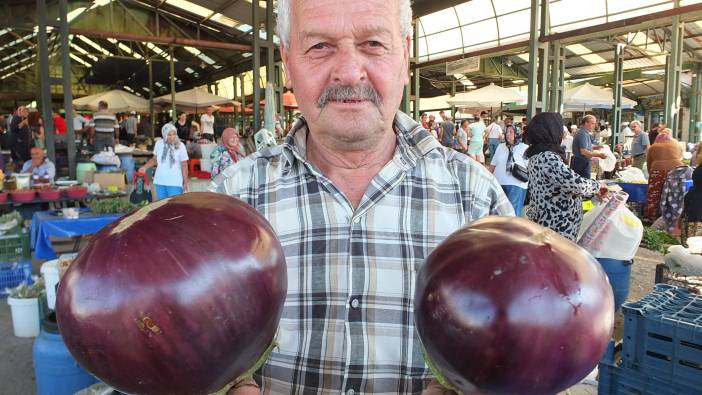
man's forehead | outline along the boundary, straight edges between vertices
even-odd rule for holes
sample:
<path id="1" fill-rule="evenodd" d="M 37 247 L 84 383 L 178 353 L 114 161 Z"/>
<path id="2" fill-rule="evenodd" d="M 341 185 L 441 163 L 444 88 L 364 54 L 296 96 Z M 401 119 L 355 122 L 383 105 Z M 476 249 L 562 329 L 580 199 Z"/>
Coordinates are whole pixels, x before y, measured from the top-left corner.
<path id="1" fill-rule="evenodd" d="M 399 9 L 397 0 L 300 0 L 292 2 L 292 12 L 294 16 L 292 26 L 297 26 L 302 39 L 315 35 L 326 34 L 331 31 L 338 31 L 340 27 L 347 26 L 351 27 L 354 32 L 366 32 L 370 33 L 393 32 L 393 26 L 397 25 Z"/>

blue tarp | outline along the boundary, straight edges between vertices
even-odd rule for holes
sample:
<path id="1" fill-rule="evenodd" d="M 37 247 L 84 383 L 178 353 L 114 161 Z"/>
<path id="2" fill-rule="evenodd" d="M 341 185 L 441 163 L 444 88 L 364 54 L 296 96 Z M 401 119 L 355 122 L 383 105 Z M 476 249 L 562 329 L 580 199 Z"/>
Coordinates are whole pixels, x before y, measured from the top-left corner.
<path id="1" fill-rule="evenodd" d="M 647 203 L 647 198 L 648 184 L 625 183 L 621 182 L 617 184 L 622 188 L 622 190 L 629 195 L 628 202 Z M 685 193 L 691 188 L 693 183 L 692 180 L 686 180 L 685 189 Z"/>
<path id="2" fill-rule="evenodd" d="M 33 214 L 31 226 L 31 245 L 36 258 L 41 259 L 55 259 L 56 255 L 54 251 L 49 237 L 74 237 L 96 233 L 104 227 L 109 224 L 120 218 L 123 214 L 92 215 L 87 209 L 80 212 L 80 218 L 76 219 L 67 219 L 60 215 L 56 215 L 53 211 L 38 211 Z"/>

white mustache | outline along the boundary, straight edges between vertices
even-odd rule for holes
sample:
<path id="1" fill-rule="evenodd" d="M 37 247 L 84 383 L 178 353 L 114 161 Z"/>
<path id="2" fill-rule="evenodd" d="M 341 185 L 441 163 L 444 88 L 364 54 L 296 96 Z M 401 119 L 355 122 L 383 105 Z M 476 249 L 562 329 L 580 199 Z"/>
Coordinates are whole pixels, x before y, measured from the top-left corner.
<path id="1" fill-rule="evenodd" d="M 323 108 L 330 102 L 334 101 L 357 100 L 366 100 L 371 102 L 375 105 L 379 107 L 381 100 L 380 96 L 372 86 L 363 84 L 365 85 L 345 86 L 339 86 L 339 85 L 328 87 L 318 99 L 316 104 L 318 108 Z"/>

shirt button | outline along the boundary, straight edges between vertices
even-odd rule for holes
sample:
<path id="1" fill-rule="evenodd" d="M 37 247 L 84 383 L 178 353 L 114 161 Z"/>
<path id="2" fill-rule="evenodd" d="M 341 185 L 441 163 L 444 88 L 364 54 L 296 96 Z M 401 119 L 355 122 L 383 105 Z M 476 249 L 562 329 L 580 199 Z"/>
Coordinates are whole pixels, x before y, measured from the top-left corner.
<path id="1" fill-rule="evenodd" d="M 345 393 L 348 395 L 354 395 L 355 393 L 356 392 L 352 389 L 350 389 Z"/>
<path id="2" fill-rule="evenodd" d="M 358 308 L 359 304 L 358 298 L 357 300 L 356 298 L 351 301 L 351 307 L 354 308 Z"/>
<path id="3" fill-rule="evenodd" d="M 360 223 L 361 219 L 360 217 L 357 217 L 352 221 L 357 224 Z"/>

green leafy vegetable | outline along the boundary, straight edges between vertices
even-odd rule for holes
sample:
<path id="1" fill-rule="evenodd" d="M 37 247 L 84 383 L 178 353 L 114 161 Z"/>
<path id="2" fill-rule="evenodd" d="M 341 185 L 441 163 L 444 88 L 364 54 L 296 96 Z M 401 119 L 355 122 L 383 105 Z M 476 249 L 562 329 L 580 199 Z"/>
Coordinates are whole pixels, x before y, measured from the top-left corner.
<path id="1" fill-rule="evenodd" d="M 653 229 L 649 227 L 644 227 L 644 231 L 642 240 L 640 245 L 645 248 L 663 253 L 666 253 L 669 246 L 679 244 L 679 240 L 675 238 L 675 237 L 664 231 Z"/>

